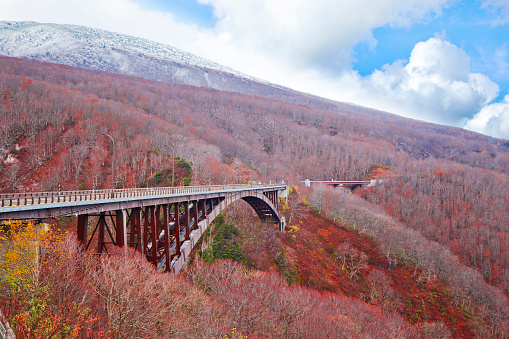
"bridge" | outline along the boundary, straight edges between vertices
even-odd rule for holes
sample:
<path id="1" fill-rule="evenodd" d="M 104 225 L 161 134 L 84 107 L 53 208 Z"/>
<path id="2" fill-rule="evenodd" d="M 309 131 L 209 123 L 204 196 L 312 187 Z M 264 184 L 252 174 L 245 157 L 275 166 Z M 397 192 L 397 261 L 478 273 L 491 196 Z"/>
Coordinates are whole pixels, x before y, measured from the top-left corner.
<path id="1" fill-rule="evenodd" d="M 351 188 L 352 190 L 360 186 L 375 186 L 383 182 L 381 181 L 383 180 L 349 180 L 351 181 L 345 180 L 332 180 L 328 181 L 324 180 L 318 180 L 314 181 L 307 179 L 303 181 L 301 182 L 303 182 L 305 186 L 310 187 L 312 183 L 320 184 L 331 185 L 335 187 L 340 186 L 346 186 Z"/>
<path id="2" fill-rule="evenodd" d="M 233 202 L 242 199 L 252 207 L 261 220 L 278 224 L 284 229 L 284 220 L 279 213 L 279 198 L 286 197 L 288 186 L 284 185 L 228 185 L 122 189 L 0 194 L 0 220 L 41 220 L 73 215 L 77 216 L 77 237 L 87 250 L 95 246 L 98 253 L 108 252 L 110 246 L 131 247 L 140 252 L 157 268 L 178 273 L 193 248 L 215 217 Z"/>

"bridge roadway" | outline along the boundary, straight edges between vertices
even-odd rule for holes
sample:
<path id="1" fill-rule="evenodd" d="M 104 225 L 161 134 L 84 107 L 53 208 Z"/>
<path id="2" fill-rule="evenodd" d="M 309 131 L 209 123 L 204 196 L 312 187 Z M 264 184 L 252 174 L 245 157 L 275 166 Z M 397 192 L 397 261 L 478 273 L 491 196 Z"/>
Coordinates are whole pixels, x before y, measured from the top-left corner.
<path id="1" fill-rule="evenodd" d="M 23 220 L 34 219 L 40 221 L 47 219 L 73 215 L 77 215 L 77 237 L 87 249 L 91 249 L 93 243 L 97 244 L 97 253 L 107 252 L 110 246 L 129 246 L 142 253 L 157 267 L 178 273 L 192 249 L 213 220 L 219 213 L 236 200 L 243 199 L 253 208 L 261 220 L 285 225 L 279 213 L 279 198 L 286 197 L 287 185 L 263 185 L 226 185 L 123 189 L 52 192 L 39 192 L 0 194 L 0 220 Z"/>
<path id="2" fill-rule="evenodd" d="M 381 180 L 329 180 L 331 181 L 323 180 L 311 180 L 307 179 L 303 181 L 301 182 L 303 182 L 305 186 L 310 187 L 311 184 L 314 183 L 320 184 L 331 185 L 335 187 L 340 186 L 348 186 L 352 188 L 352 189 L 357 187 L 360 186 L 375 186 L 381 183 L 383 181 Z"/>

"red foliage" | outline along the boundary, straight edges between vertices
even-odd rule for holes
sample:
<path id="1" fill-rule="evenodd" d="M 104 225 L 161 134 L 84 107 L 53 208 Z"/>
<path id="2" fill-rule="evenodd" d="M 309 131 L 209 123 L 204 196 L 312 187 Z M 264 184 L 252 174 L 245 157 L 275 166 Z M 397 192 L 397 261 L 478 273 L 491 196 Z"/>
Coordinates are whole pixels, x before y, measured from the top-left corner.
<path id="1" fill-rule="evenodd" d="M 476 268 L 483 273 L 486 281 L 496 286 L 504 288 L 508 296 L 507 278 L 500 274 L 500 269 L 495 275 L 492 268 L 494 263 L 505 271 L 509 271 L 509 253 L 506 249 L 509 220 L 509 204 L 507 204 L 507 181 L 503 180 L 504 176 L 487 173 L 479 173 L 473 169 L 464 167 L 458 168 L 452 166 L 448 168 L 438 167 L 412 171 L 398 176 L 394 181 L 388 180 L 381 186 L 366 190 L 361 194 L 368 200 L 382 204 L 387 212 L 411 227 L 422 232 L 428 238 L 448 247 L 461 258 L 462 262 Z M 387 191 L 392 192 L 388 196 Z"/>
<path id="2" fill-rule="evenodd" d="M 416 268 L 404 263 L 397 264 L 395 268 L 381 253 L 379 245 L 371 238 L 356 231 L 346 228 L 315 213 L 303 213 L 283 239 L 283 243 L 288 259 L 298 271 L 299 281 L 302 285 L 359 298 L 382 306 L 388 310 L 397 311 L 413 324 L 443 322 L 457 338 L 468 338 L 473 336 L 474 327 L 466 310 L 456 306 L 448 285 L 434 278 L 429 281 L 423 268 Z M 360 269 L 359 273 L 354 279 L 350 278 L 353 269 L 346 260 L 345 268 L 337 250 L 346 244 L 350 248 L 344 253 L 362 253 L 368 256 L 367 266 Z M 385 299 L 379 300 L 379 291 L 373 291 L 373 280 L 371 276 L 374 271 L 381 273 L 390 284 L 391 291 L 385 291 Z"/>

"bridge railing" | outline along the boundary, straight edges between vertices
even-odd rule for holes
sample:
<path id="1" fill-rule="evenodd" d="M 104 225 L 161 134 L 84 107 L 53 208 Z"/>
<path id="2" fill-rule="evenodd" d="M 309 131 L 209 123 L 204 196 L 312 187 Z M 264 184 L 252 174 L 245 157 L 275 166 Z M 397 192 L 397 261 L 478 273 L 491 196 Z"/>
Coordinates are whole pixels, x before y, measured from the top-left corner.
<path id="1" fill-rule="evenodd" d="M 49 192 L 36 192 L 0 194 L 0 207 L 27 206 L 74 202 L 95 201 L 115 199 L 136 198 L 145 197 L 175 195 L 183 194 L 233 190 L 268 187 L 275 186 L 273 187 L 282 186 L 275 184 L 270 185 L 258 184 L 239 184 L 235 185 L 220 185 L 198 186 L 166 187 L 144 188 L 114 189 L 89 190 L 73 191 Z"/>

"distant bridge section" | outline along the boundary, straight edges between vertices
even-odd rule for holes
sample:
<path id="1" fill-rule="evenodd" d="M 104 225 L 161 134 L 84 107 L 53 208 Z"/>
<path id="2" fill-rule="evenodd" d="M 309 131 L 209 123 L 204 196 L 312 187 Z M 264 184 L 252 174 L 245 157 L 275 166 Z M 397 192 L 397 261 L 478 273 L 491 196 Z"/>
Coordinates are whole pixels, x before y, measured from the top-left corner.
<path id="1" fill-rule="evenodd" d="M 77 236 L 87 249 L 91 249 L 96 244 L 98 253 L 108 252 L 110 246 L 131 246 L 143 254 L 157 267 L 178 273 L 192 249 L 213 220 L 220 213 L 230 204 L 240 199 L 245 200 L 255 211 L 261 220 L 278 224 L 284 229 L 284 220 L 279 213 L 279 199 L 287 197 L 288 185 L 222 185 L 216 186 L 176 187 L 77 191 L 0 194 L 0 220 L 18 220 L 55 218 L 72 215 L 77 215 Z"/>
<path id="2" fill-rule="evenodd" d="M 349 187 L 353 189 L 360 186 L 375 186 L 382 183 L 382 180 L 355 180 L 351 181 L 345 180 L 332 180 L 328 181 L 322 180 L 316 180 L 312 181 L 312 180 L 307 179 L 303 181 L 302 181 L 306 187 L 310 187 L 312 183 L 313 184 L 320 184 L 331 185 L 335 187 L 341 186 L 345 186 Z"/>

